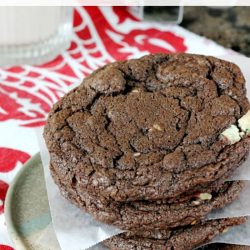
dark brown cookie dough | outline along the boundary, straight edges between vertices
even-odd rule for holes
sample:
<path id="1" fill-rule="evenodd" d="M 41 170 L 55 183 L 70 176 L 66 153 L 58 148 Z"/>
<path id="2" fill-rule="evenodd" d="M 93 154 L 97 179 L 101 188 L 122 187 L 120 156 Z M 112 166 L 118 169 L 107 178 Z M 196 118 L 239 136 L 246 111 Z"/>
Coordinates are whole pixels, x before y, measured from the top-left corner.
<path id="1" fill-rule="evenodd" d="M 140 59 L 114 63 L 106 66 L 96 71 L 83 81 L 81 85 L 63 97 L 51 110 L 45 130 L 44 136 L 50 153 L 54 174 L 66 188 L 70 189 L 76 185 L 80 185 L 83 193 L 87 192 L 92 195 L 103 196 L 108 200 L 125 201 L 170 199 L 199 186 L 207 185 L 219 179 L 235 167 L 246 154 L 249 147 L 249 138 L 232 145 L 229 141 L 221 139 L 221 133 L 232 124 L 237 125 L 237 120 L 249 110 L 249 103 L 246 97 L 245 80 L 238 67 L 234 64 L 211 57 L 184 54 L 174 55 L 157 54 L 144 57 Z"/>
<path id="2" fill-rule="evenodd" d="M 216 236 L 226 231 L 231 227 L 237 225 L 243 224 L 246 219 L 242 217 L 240 218 L 232 218 L 216 220 L 210 221 L 190 227 L 173 230 L 170 234 L 167 239 L 161 240 L 157 240 L 150 238 L 145 238 L 136 236 L 126 235 L 126 233 L 121 234 L 104 241 L 104 245 L 105 245 L 111 250 L 148 250 L 190 250 L 194 248 L 204 244 L 212 239 Z"/>

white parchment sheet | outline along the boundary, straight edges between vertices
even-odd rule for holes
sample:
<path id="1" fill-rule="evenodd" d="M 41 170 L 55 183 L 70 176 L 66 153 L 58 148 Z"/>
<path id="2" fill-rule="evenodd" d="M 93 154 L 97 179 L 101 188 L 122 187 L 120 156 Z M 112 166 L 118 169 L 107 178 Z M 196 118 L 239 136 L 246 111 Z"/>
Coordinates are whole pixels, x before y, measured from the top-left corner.
<path id="1" fill-rule="evenodd" d="M 54 231 L 61 249 L 64 250 L 83 250 L 89 248 L 92 250 L 106 249 L 98 243 L 99 243 L 106 239 L 122 232 L 122 231 L 114 227 L 99 222 L 95 220 L 89 215 L 68 202 L 60 195 L 59 190 L 51 178 L 49 170 L 49 157 L 42 135 L 42 129 L 37 131 L 40 148 L 41 156 L 44 168 L 45 178 L 53 225 L 48 231 L 40 240 L 47 244 L 49 240 L 46 234 L 51 234 L 51 230 Z M 209 214 L 208 219 L 243 216 L 250 216 L 250 181 L 246 181 L 246 185 L 238 200 L 222 209 Z M 234 228 L 227 233 L 221 235 L 215 238 L 212 242 L 219 242 L 237 244 L 250 245 L 250 218 L 246 224 Z M 230 57 L 222 58 L 234 62 L 240 66 L 247 81 L 248 94 L 248 98 L 250 98 L 250 59 L 243 56 L 233 54 Z M 248 157 L 246 162 L 236 171 L 231 180 L 250 180 L 250 157 Z"/>

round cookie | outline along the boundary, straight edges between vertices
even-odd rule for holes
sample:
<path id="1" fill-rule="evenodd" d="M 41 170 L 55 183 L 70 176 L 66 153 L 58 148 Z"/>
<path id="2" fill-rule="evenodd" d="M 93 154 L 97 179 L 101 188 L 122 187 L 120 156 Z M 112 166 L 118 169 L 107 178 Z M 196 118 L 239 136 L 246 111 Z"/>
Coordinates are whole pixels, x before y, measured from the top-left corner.
<path id="1" fill-rule="evenodd" d="M 167 239 L 161 240 L 157 240 L 150 238 L 144 238 L 136 236 L 126 235 L 126 233 L 121 234 L 113 237 L 103 242 L 110 250 L 129 250 L 127 249 L 139 250 L 190 250 L 202 245 L 209 241 L 219 234 L 223 233 L 233 226 L 238 225 L 245 223 L 246 219 L 242 217 L 240 218 L 230 218 L 210 221 L 200 224 L 186 228 L 179 229 L 171 231 L 171 232 Z"/>
<path id="2" fill-rule="evenodd" d="M 89 213 L 96 219 L 104 223 L 113 225 L 123 230 L 130 230 L 135 231 L 143 229 L 144 231 L 179 227 L 197 223 L 206 217 L 212 210 L 222 208 L 236 199 L 244 186 L 244 182 L 241 181 L 229 182 L 224 183 L 217 192 L 207 193 L 196 193 L 186 201 L 178 200 L 170 204 L 165 201 L 155 201 L 151 202 L 147 201 L 135 201 L 126 203 L 112 202 L 103 198 L 92 196 L 88 193 L 83 193 L 81 188 L 75 187 L 71 189 L 62 185 L 56 177 L 54 178 L 58 185 L 63 196 L 75 205 Z"/>
<path id="3" fill-rule="evenodd" d="M 250 250 L 250 246 L 236 245 L 230 244 L 226 244 L 219 243 L 215 244 L 209 244 L 200 248 L 196 249 L 199 250 Z"/>
<path id="4" fill-rule="evenodd" d="M 224 246 L 224 247 L 220 249 L 223 250 L 250 250 L 250 246 L 246 246 L 234 245 L 226 245 L 228 246 Z"/>
<path id="5" fill-rule="evenodd" d="M 246 97 L 245 80 L 238 67 L 234 64 L 211 57 L 185 54 L 173 55 L 158 54 L 143 57 L 143 58 L 110 64 L 96 71 L 83 81 L 80 86 L 64 96 L 51 110 L 45 130 L 44 135 L 50 154 L 55 176 L 66 189 L 79 184 L 83 193 L 106 197 L 107 200 L 126 201 L 171 199 L 202 185 L 207 185 L 219 179 L 236 166 L 244 157 L 249 147 L 249 140 L 244 140 L 244 148 L 242 144 L 242 138 L 246 138 L 248 134 L 247 122 L 240 123 L 249 110 L 249 103 Z"/>

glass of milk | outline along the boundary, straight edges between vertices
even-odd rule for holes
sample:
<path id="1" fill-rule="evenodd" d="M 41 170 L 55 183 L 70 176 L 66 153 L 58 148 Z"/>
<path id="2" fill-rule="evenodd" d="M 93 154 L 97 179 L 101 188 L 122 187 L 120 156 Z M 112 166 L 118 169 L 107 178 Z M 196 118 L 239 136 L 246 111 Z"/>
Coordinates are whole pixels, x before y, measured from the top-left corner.
<path id="1" fill-rule="evenodd" d="M 53 59 L 61 52 L 69 47 L 72 35 L 73 11 L 73 7 L 59 6 L 7 6 L 0 6 L 0 66 L 8 66 L 28 64 L 42 64 Z"/>

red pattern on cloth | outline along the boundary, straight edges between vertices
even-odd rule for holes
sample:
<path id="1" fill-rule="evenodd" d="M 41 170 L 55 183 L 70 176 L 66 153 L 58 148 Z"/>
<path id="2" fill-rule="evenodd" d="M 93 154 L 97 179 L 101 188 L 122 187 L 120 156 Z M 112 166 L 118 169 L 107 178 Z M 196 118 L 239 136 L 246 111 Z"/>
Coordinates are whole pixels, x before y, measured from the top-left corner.
<path id="1" fill-rule="evenodd" d="M 0 250 L 14 250 L 12 247 L 4 245 L 0 245 Z"/>
<path id="2" fill-rule="evenodd" d="M 3 181 L 0 180 L 0 213 L 1 215 L 4 211 L 4 203 L 6 195 L 9 185 Z"/>
<path id="3" fill-rule="evenodd" d="M 15 168 L 18 161 L 22 163 L 23 165 L 30 157 L 30 155 L 26 153 L 19 150 L 16 150 L 8 148 L 0 148 L 0 172 L 8 172 L 14 169 Z"/>

